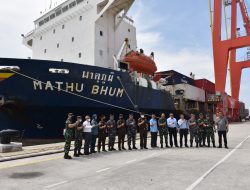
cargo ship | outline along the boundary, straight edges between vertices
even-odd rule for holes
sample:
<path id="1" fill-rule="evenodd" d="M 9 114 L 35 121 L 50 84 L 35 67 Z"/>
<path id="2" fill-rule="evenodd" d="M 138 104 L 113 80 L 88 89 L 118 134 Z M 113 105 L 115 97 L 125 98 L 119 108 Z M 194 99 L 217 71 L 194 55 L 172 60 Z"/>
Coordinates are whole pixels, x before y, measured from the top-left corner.
<path id="1" fill-rule="evenodd" d="M 18 59 L 0 58 L 0 129 L 16 129 L 24 132 L 24 139 L 36 139 L 40 142 L 47 139 L 63 139 L 62 132 L 65 126 L 65 120 L 68 112 L 72 112 L 77 115 L 96 114 L 117 114 L 122 113 L 126 115 L 143 111 L 147 113 L 174 112 L 176 111 L 172 95 L 168 91 L 160 89 L 153 77 L 157 69 L 154 60 L 154 53 L 149 56 L 144 54 L 143 50 L 137 51 L 136 30 L 132 19 L 126 15 L 135 0 L 67 0 L 44 13 L 41 17 L 34 21 L 35 29 L 23 36 L 23 43 L 32 50 L 32 59 Z"/>

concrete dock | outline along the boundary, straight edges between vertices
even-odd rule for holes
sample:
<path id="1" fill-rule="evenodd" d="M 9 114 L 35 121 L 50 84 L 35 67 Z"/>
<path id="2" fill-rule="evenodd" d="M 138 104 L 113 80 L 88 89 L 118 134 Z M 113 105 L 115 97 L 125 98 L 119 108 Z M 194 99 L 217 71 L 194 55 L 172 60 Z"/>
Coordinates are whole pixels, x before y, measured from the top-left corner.
<path id="1" fill-rule="evenodd" d="M 107 190 L 126 189 L 138 190 L 151 189 L 187 190 L 198 189 L 206 190 L 223 189 L 227 190 L 244 189 L 250 189 L 250 122 L 231 124 L 228 136 L 229 149 L 207 148 L 186 148 L 158 149 L 106 152 L 108 153 L 98 153 L 69 160 L 63 160 L 63 153 L 58 153 L 47 155 L 2 162 L 0 164 L 0 189 L 7 190 L 38 189 L 52 189 L 65 190 L 72 189 L 76 190 L 89 189 L 103 189 Z M 55 150 L 61 150 L 62 144 L 55 144 Z M 2 159 L 7 157 L 1 154 Z M 218 140 L 216 133 L 216 145 Z M 137 147 L 139 147 L 139 141 L 137 141 Z M 52 146 L 48 151 L 52 151 Z M 12 157 L 9 154 L 8 158 Z"/>

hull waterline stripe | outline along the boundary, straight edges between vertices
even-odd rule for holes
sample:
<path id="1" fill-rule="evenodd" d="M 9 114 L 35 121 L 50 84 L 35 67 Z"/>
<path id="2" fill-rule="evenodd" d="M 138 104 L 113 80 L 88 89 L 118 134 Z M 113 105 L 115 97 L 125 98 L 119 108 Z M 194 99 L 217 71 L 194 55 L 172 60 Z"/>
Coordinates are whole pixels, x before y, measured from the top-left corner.
<path id="1" fill-rule="evenodd" d="M 119 106 L 112 104 L 108 103 L 98 100 L 94 99 L 71 92 L 61 89 L 60 89 L 55 86 L 51 86 L 54 88 L 60 91 L 60 92 L 64 92 L 68 94 L 69 94 L 85 99 L 96 102 L 102 104 L 112 107 L 113 107 L 124 110 L 131 112 L 140 114 L 140 112 L 135 110 L 133 110 Z M 12 72 L 17 74 L 21 76 L 29 79 L 34 81 L 41 82 L 41 83 L 46 85 L 46 83 L 42 81 L 36 79 L 32 77 L 19 72 L 15 71 L 11 69 L 7 69 L 10 70 Z M 151 116 L 150 114 L 146 114 L 144 115 Z"/>

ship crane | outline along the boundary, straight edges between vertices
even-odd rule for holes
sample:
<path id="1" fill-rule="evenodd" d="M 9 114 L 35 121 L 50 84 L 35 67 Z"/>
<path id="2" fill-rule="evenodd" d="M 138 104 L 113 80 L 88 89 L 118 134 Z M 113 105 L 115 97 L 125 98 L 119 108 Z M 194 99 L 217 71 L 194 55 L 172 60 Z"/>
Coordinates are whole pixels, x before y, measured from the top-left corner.
<path id="1" fill-rule="evenodd" d="M 211 17 L 213 20 L 211 25 L 212 27 L 213 47 L 215 76 L 216 90 L 216 94 L 223 96 L 225 93 L 226 80 L 228 64 L 230 66 L 231 86 L 232 97 L 235 101 L 235 110 L 237 110 L 239 105 L 239 98 L 240 86 L 242 71 L 245 68 L 250 68 L 250 60 L 238 61 L 236 59 L 236 53 L 237 49 L 248 47 L 250 46 L 250 26 L 248 13 L 245 2 L 244 0 L 214 0 L 214 9 L 213 14 Z M 221 36 L 222 28 L 222 22 L 221 24 L 222 16 L 222 3 L 224 3 L 224 6 L 231 6 L 231 26 L 230 33 L 232 35 L 225 40 L 223 40 Z M 242 16 L 244 25 L 246 31 L 246 35 L 237 35 L 237 31 L 239 30 L 237 26 L 237 9 L 239 5 Z"/>

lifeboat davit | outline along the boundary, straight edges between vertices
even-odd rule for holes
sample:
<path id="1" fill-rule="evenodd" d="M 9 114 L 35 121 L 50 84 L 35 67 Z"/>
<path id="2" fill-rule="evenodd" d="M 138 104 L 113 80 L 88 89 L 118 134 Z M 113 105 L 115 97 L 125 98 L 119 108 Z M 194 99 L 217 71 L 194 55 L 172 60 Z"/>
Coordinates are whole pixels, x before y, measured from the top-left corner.
<path id="1" fill-rule="evenodd" d="M 156 64 L 155 63 L 153 59 L 153 58 L 150 57 L 145 55 L 143 52 L 131 51 L 126 55 L 122 61 L 129 64 L 129 70 L 132 71 L 136 71 L 139 73 L 147 74 L 150 75 L 154 75 L 157 70 Z"/>

